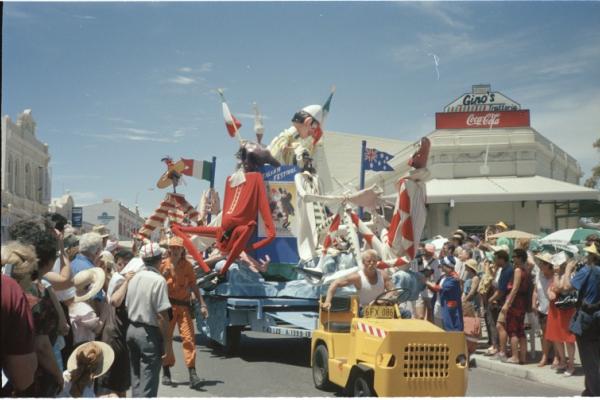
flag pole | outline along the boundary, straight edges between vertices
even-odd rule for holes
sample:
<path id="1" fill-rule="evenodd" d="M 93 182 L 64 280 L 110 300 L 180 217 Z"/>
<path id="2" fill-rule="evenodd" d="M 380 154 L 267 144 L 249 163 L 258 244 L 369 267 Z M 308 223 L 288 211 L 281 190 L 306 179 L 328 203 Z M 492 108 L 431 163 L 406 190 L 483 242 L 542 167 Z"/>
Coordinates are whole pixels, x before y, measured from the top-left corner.
<path id="1" fill-rule="evenodd" d="M 364 190 L 365 180 L 364 159 L 366 151 L 366 140 L 362 140 L 361 152 L 360 161 L 361 170 L 360 171 L 360 185 L 359 190 Z M 363 208 L 359 206 L 359 216 L 362 220 L 363 216 Z"/>
<path id="2" fill-rule="evenodd" d="M 214 185 L 216 169 L 216 157 L 214 156 L 213 155 L 212 160 L 211 176 L 210 183 L 210 187 L 211 191 L 209 192 L 209 196 L 208 200 L 209 202 L 209 206 L 212 202 L 212 190 L 214 189 Z M 210 224 L 211 220 L 211 214 L 209 210 L 207 217 L 207 224 Z"/>

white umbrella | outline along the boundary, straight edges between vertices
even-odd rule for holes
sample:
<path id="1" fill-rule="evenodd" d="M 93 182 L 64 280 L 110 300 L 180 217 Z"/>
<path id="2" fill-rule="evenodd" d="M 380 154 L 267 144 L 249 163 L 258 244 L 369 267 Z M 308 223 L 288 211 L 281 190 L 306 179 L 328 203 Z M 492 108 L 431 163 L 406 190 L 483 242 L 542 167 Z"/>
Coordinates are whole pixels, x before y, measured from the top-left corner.
<path id="1" fill-rule="evenodd" d="M 590 235 L 596 234 L 594 235 L 600 236 L 600 230 L 590 229 L 579 228 L 575 229 L 567 229 L 559 230 L 548 235 L 540 239 L 539 243 L 543 245 L 556 245 L 579 244 L 585 243 L 585 239 Z"/>
<path id="2" fill-rule="evenodd" d="M 522 239 L 532 239 L 537 237 L 537 235 L 531 234 L 527 232 L 516 230 L 509 230 L 511 231 L 507 231 L 495 234 L 490 236 L 490 238 L 500 238 L 505 237 L 503 238 Z"/>

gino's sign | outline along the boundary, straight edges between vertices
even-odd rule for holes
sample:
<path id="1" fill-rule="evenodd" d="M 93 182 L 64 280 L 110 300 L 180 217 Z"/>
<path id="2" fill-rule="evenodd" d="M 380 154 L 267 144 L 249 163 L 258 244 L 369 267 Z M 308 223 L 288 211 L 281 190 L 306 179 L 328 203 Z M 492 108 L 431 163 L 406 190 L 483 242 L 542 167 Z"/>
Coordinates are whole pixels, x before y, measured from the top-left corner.
<path id="1" fill-rule="evenodd" d="M 521 110 L 517 111 L 512 111 L 490 112 L 486 111 L 478 112 L 452 112 L 436 113 L 436 129 L 480 129 L 518 127 L 526 127 L 530 126 L 530 117 L 529 110 Z"/>
<path id="2" fill-rule="evenodd" d="M 499 92 L 493 92 L 490 85 L 473 85 L 471 93 L 466 93 L 453 101 L 444 108 L 444 112 L 456 112 L 479 111 L 493 111 L 497 112 L 502 111 L 513 111 L 520 110 L 521 108 L 520 104 L 511 99 Z"/>

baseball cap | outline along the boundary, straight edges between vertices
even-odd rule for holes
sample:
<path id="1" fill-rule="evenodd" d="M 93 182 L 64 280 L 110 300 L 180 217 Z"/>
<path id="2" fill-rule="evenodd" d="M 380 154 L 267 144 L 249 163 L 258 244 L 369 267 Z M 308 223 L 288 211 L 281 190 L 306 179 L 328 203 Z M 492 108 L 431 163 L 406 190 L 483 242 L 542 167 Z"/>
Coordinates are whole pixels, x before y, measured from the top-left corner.
<path id="1" fill-rule="evenodd" d="M 140 258 L 144 259 L 158 257 L 156 256 L 160 256 L 163 254 L 163 250 L 159 245 L 158 243 L 154 242 L 150 242 L 142 247 L 140 250 L 139 254 Z"/>
<path id="2" fill-rule="evenodd" d="M 446 256 L 442 259 L 440 264 L 443 265 L 445 265 L 454 268 L 456 264 L 456 260 L 454 256 L 450 255 L 449 255 L 447 256 Z"/>

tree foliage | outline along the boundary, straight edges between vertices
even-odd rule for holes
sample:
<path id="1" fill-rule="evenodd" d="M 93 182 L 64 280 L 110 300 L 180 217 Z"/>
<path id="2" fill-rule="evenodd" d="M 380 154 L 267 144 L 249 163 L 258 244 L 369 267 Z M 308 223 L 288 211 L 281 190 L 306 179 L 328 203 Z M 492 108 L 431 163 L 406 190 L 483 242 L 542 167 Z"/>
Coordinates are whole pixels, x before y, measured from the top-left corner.
<path id="1" fill-rule="evenodd" d="M 591 176 L 585 181 L 584 186 L 592 188 L 599 188 L 600 186 L 600 163 L 599 163 L 594 167 L 592 168 L 591 172 Z M 593 143 L 593 147 L 600 151 L 600 138 L 599 138 Z"/>

